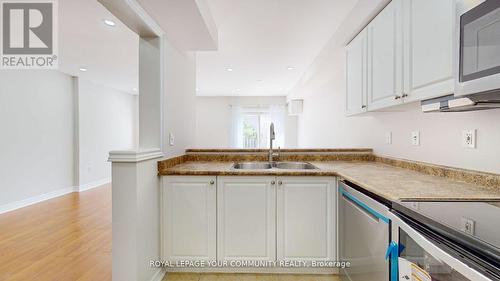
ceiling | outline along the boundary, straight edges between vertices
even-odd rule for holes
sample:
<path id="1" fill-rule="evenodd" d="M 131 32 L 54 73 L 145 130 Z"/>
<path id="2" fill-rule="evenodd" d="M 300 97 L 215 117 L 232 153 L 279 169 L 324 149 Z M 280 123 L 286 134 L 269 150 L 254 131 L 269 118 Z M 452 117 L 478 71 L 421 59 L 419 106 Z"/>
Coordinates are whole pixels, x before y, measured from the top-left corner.
<path id="1" fill-rule="evenodd" d="M 197 52 L 197 95 L 202 96 L 284 96 L 292 88 L 357 2 L 357 0 L 221 0 L 208 0 L 208 4 L 219 33 L 219 49 L 215 51 L 207 51 Z"/>
<path id="2" fill-rule="evenodd" d="M 218 30 L 218 51 L 197 51 L 197 96 L 285 96 L 297 82 L 322 48 L 356 4 L 356 0 L 207 0 L 208 6 Z M 114 88 L 128 93 L 137 94 L 138 82 L 138 36 L 123 24 L 96 0 L 60 0 L 59 5 L 59 71 Z M 111 19 L 117 24 L 112 27 L 103 24 L 103 19 Z M 81 72 L 79 68 L 86 68 L 87 72 Z M 228 67 L 234 71 L 227 71 Z"/>
<path id="3" fill-rule="evenodd" d="M 209 50 L 216 50 L 218 41 L 217 38 L 217 28 L 214 22 L 206 0 L 136 0 L 138 3 L 157 24 L 162 29 L 169 41 L 178 49 L 184 51 Z M 109 2 L 115 3 L 120 1 L 114 0 L 98 0 L 104 3 Z"/>
<path id="4" fill-rule="evenodd" d="M 65 73 L 133 94 L 137 94 L 138 82 L 138 36 L 126 27 L 105 8 L 95 0 L 59 0 L 59 7 L 59 70 Z M 103 24 L 105 19 L 113 20 L 117 25 L 111 26 Z M 81 72 L 79 68 L 86 68 L 87 72 Z"/>

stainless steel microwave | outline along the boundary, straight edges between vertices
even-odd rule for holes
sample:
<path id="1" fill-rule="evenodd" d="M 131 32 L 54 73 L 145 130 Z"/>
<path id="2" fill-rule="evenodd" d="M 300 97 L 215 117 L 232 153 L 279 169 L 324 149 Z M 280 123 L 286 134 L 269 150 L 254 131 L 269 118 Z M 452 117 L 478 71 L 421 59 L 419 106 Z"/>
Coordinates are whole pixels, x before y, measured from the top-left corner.
<path id="1" fill-rule="evenodd" d="M 458 0 L 457 7 L 455 47 L 455 64 L 454 68 L 455 78 L 455 97 L 489 93 L 494 92 L 500 92 L 500 0 Z"/>
<path id="2" fill-rule="evenodd" d="M 455 26 L 456 32 L 454 50 L 454 94 L 422 101 L 422 111 L 427 112 L 453 112 L 470 111 L 500 108 L 500 0 L 456 0 L 456 21 Z"/>

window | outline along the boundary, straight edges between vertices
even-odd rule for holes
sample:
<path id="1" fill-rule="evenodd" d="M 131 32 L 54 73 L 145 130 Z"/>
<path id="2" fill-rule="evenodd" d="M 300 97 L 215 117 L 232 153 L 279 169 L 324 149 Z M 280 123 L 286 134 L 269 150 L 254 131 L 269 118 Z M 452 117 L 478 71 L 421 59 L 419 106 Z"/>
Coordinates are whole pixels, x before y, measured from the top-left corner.
<path id="1" fill-rule="evenodd" d="M 284 124 L 285 110 L 284 106 L 236 106 L 232 105 L 232 147 L 237 148 L 268 148 L 270 144 L 269 143 L 270 125 L 274 122 L 276 140 L 273 143 L 274 147 L 284 147 Z"/>

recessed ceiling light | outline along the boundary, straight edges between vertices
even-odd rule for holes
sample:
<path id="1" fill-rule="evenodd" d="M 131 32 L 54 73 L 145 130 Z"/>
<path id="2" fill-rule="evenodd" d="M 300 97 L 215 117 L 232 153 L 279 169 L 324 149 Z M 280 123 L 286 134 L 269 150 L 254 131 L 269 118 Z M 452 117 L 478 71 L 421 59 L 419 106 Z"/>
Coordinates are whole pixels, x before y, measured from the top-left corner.
<path id="1" fill-rule="evenodd" d="M 133 88 L 132 91 L 138 91 L 138 89 L 137 88 Z"/>
<path id="2" fill-rule="evenodd" d="M 226 68 L 226 71 L 231 72 L 233 71 L 233 68 Z"/>
<path id="3" fill-rule="evenodd" d="M 194 89 L 197 91 L 195 92 L 199 92 L 200 89 L 198 88 Z"/>
<path id="4" fill-rule="evenodd" d="M 287 70 L 294 70 L 295 68 L 296 67 L 289 66 L 288 65 Z"/>
<path id="5" fill-rule="evenodd" d="M 114 26 L 117 24 L 113 21 L 108 19 L 105 19 L 104 22 L 106 25 L 110 26 Z"/>
<path id="6" fill-rule="evenodd" d="M 80 71 L 85 72 L 87 71 L 87 68 L 81 67 L 83 68 L 79 68 Z"/>

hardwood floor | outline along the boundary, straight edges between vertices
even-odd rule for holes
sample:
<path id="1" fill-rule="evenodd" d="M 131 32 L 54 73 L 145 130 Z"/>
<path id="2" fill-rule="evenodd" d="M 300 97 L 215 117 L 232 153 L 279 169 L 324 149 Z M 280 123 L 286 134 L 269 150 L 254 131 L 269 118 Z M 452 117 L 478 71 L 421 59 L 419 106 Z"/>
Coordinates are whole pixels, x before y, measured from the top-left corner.
<path id="1" fill-rule="evenodd" d="M 339 277 L 335 275 L 312 275 L 290 274 L 209 274 L 201 273 L 203 274 L 187 273 L 169 273 L 162 281 L 340 281 Z"/>
<path id="2" fill-rule="evenodd" d="M 44 281 L 111 281 L 111 249 L 112 244 L 111 203 L 111 185 L 106 185 L 81 193 L 73 193 L 14 211 L 0 215 L 0 281 L 25 281 L 29 280 Z M 170 273 L 165 277 L 163 281 L 339 281 L 338 277 L 333 275 L 249 274 L 214 274 Z"/>
<path id="3" fill-rule="evenodd" d="M 111 280 L 111 236 L 112 232 L 111 217 L 111 185 L 107 185 L 80 193 L 73 193 L 14 211 L 0 215 L 0 281 L 24 281 L 28 280 L 47 281 L 90 281 Z"/>

